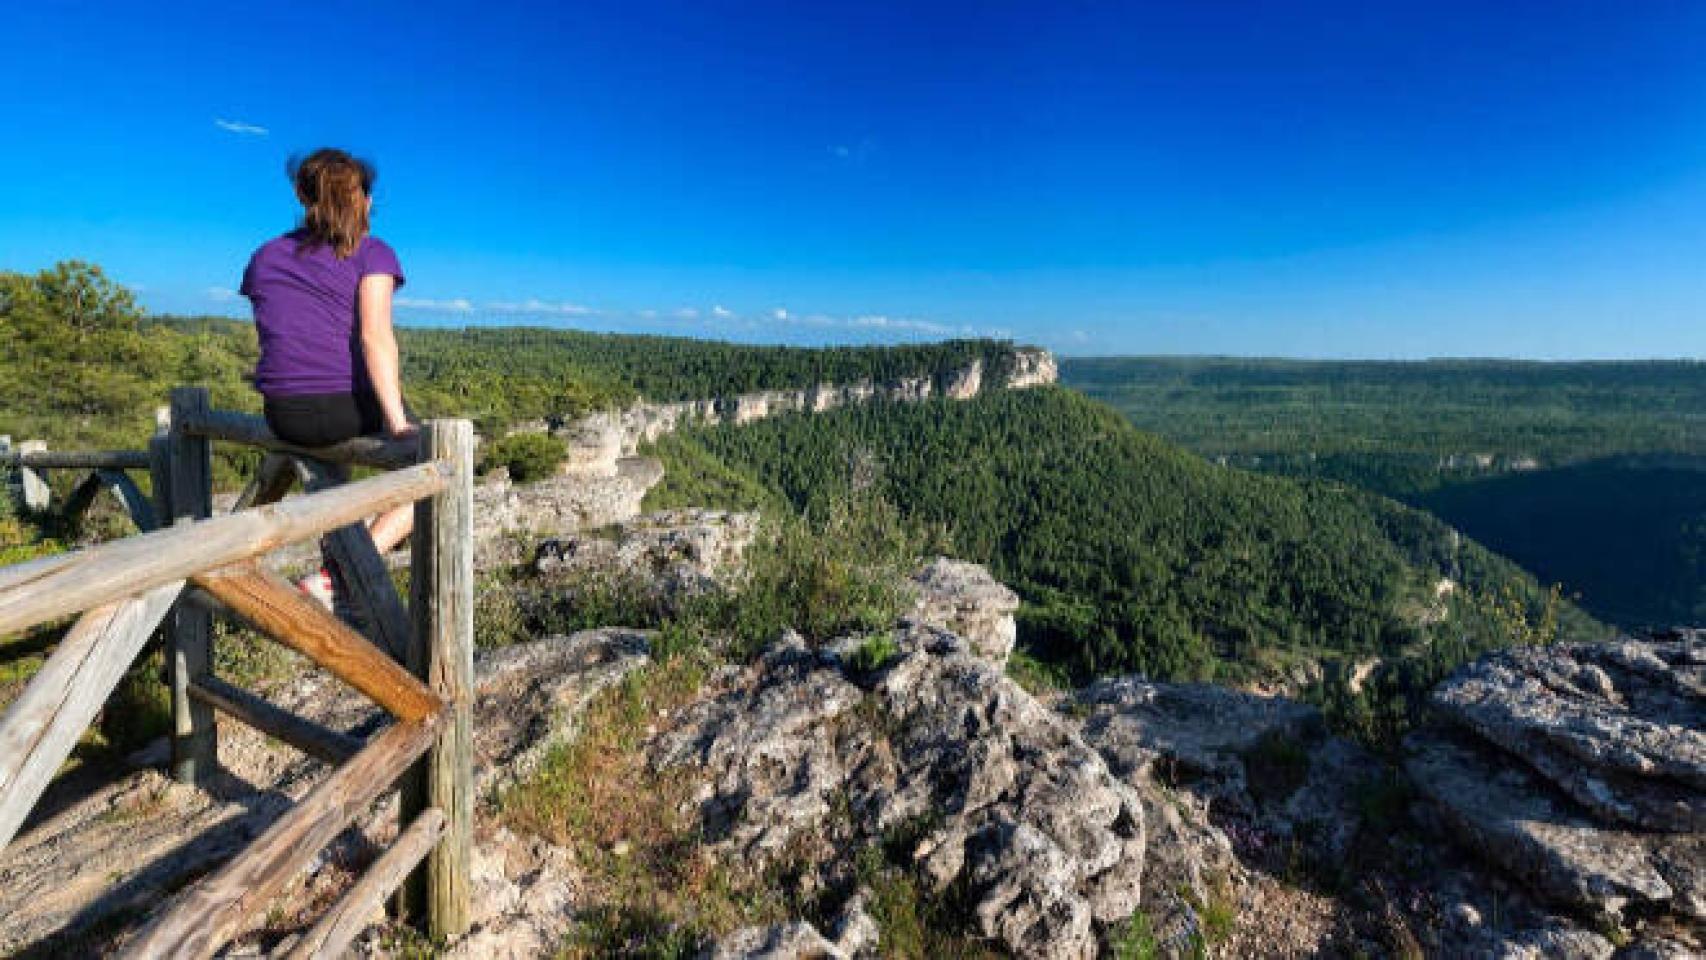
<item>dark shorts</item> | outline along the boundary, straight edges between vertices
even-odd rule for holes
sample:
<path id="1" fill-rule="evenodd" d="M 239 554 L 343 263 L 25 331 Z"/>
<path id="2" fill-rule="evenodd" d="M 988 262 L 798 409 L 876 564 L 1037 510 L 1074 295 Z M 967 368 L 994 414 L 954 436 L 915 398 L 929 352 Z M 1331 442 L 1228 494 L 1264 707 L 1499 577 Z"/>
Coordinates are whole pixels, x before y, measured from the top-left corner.
<path id="1" fill-rule="evenodd" d="M 320 394 L 266 397 L 264 403 L 265 418 L 273 433 L 280 439 L 298 446 L 313 448 L 329 446 L 360 436 L 387 432 L 383 412 L 376 395 L 370 392 Z M 413 413 L 408 411 L 409 420 L 414 421 Z"/>

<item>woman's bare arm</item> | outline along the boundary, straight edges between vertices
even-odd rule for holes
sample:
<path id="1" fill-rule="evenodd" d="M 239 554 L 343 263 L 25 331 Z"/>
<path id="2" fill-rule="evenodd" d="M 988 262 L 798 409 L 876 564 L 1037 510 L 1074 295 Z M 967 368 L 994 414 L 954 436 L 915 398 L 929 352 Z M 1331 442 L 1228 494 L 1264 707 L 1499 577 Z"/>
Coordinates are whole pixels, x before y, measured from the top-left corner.
<path id="1" fill-rule="evenodd" d="M 391 275 L 373 274 L 361 278 L 358 297 L 360 330 L 366 367 L 384 416 L 387 431 L 392 434 L 409 433 L 412 429 L 404 410 L 400 380 L 399 352 L 392 320 L 392 303 L 395 280 Z"/>

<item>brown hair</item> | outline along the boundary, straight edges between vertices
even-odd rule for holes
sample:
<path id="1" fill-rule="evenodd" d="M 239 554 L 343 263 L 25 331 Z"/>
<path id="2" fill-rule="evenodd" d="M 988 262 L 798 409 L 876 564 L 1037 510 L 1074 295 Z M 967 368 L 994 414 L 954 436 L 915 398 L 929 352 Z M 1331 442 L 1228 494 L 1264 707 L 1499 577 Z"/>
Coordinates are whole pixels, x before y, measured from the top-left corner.
<path id="1" fill-rule="evenodd" d="M 304 157 L 293 157 L 286 167 L 304 211 L 301 228 L 307 235 L 307 246 L 330 245 L 339 258 L 350 257 L 369 230 L 368 198 L 378 173 L 371 164 L 339 149 L 322 148 Z"/>

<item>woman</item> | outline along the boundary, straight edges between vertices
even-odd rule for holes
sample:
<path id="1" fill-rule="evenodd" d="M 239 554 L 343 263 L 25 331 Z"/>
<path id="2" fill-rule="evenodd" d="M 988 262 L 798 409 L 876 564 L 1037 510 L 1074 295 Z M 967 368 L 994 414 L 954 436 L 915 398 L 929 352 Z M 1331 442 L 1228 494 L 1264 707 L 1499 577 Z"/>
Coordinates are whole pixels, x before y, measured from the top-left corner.
<path id="1" fill-rule="evenodd" d="M 393 249 L 368 231 L 375 171 L 371 165 L 338 149 L 320 149 L 301 159 L 293 159 L 287 169 L 304 212 L 299 227 L 262 245 L 250 258 L 239 291 L 251 301 L 261 350 L 254 383 L 264 398 L 265 417 L 274 434 L 290 443 L 311 448 L 328 446 L 365 434 L 409 435 L 415 430 L 401 393 L 398 349 L 392 322 L 392 297 L 405 278 Z M 413 508 L 403 505 L 368 523 L 377 549 L 384 554 L 409 534 Z M 301 581 L 302 589 L 328 604 L 333 586 L 325 569 Z"/>

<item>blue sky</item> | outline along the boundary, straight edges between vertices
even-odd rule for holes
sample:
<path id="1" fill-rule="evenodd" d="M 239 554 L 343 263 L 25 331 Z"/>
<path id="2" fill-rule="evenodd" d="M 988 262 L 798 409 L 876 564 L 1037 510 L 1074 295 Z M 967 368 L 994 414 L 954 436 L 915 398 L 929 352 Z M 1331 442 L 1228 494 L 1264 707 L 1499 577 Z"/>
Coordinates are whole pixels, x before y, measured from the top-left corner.
<path id="1" fill-rule="evenodd" d="M 376 230 L 398 249 L 410 278 L 401 315 L 412 323 L 522 322 L 785 342 L 868 341 L 995 333 L 1078 353 L 1215 353 L 1323 356 L 1706 357 L 1706 4 L 1684 2 L 1328 4 L 1045 2 L 908 3 L 266 4 L 47 3 L 9 9 L 0 56 L 0 268 L 34 269 L 71 256 L 100 262 L 157 311 L 243 313 L 230 292 L 252 247 L 292 224 L 296 209 L 281 168 L 288 155 L 324 144 L 345 145 L 379 162 Z"/>

